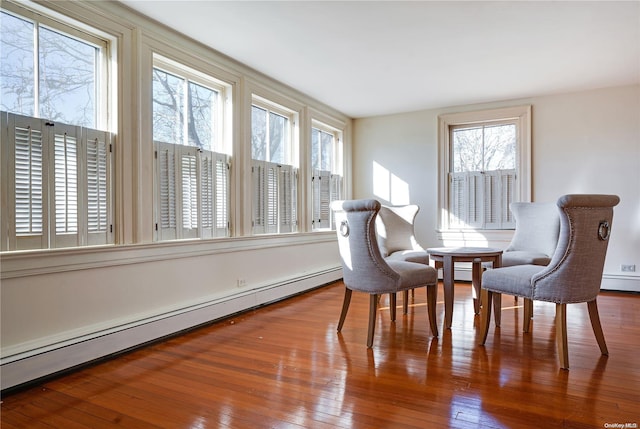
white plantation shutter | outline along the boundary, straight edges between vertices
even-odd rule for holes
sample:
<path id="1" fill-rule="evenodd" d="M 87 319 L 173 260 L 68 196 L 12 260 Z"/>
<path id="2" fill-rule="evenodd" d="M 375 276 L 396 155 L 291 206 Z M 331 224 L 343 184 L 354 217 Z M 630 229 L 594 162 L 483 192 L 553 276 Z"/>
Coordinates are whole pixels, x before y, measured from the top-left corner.
<path id="1" fill-rule="evenodd" d="M 200 238 L 209 238 L 214 236 L 215 213 L 214 209 L 215 205 L 214 170 L 214 162 L 213 153 L 209 151 L 202 151 L 200 154 L 200 194 L 201 198 L 200 203 L 200 225 L 201 229 Z"/>
<path id="2" fill-rule="evenodd" d="M 252 221 L 254 234 L 276 233 L 283 232 L 291 232 L 297 230 L 297 184 L 298 170 L 292 166 L 253 160 L 252 165 L 253 217 Z"/>
<path id="3" fill-rule="evenodd" d="M 207 238 L 228 236 L 229 226 L 228 204 L 229 194 L 229 165 L 227 155 L 199 149 L 195 147 L 159 142 L 155 142 L 156 152 L 156 218 L 157 240 L 167 240 L 189 238 Z"/>
<path id="4" fill-rule="evenodd" d="M 295 232 L 297 224 L 297 170 L 291 166 L 287 165 L 278 165 L 279 173 L 279 187 L 280 191 L 279 196 L 280 205 L 279 218 L 279 232 L 283 233 L 288 232 Z"/>
<path id="5" fill-rule="evenodd" d="M 453 228 L 467 228 L 502 229 L 515 227 L 515 222 L 508 208 L 510 203 L 514 201 L 515 191 L 515 170 L 497 170 L 486 172 L 467 172 L 451 173 L 450 188 L 450 214 L 449 225 Z"/>
<path id="6" fill-rule="evenodd" d="M 266 216 L 265 223 L 265 233 L 278 233 L 278 188 L 279 166 L 272 163 L 265 163 L 264 173 L 265 173 L 266 196 L 265 201 L 265 212 Z"/>
<path id="7" fill-rule="evenodd" d="M 95 130 L 85 129 L 84 141 L 86 142 L 86 181 L 87 185 L 86 194 L 87 244 L 92 245 L 113 243 L 113 233 L 110 206 L 111 208 L 111 135 L 107 132 Z"/>
<path id="8" fill-rule="evenodd" d="M 176 150 L 178 151 L 180 162 L 180 184 L 182 207 L 181 220 L 182 218 L 182 238 L 194 238 L 198 236 L 198 194 L 199 186 L 198 182 L 197 153 L 197 149 L 193 147 L 183 146 L 177 146 Z"/>
<path id="9" fill-rule="evenodd" d="M 48 188 L 46 180 L 48 173 L 46 147 L 45 140 L 48 134 L 43 121 L 39 119 L 9 114 L 3 114 L 3 130 L 7 129 L 7 137 L 8 159 L 13 161 L 12 166 L 6 179 L 7 192 L 11 209 L 9 231 L 8 250 L 21 249 L 48 248 Z"/>
<path id="10" fill-rule="evenodd" d="M 64 247 L 80 245 L 78 232 L 79 228 L 78 220 L 79 186 L 80 179 L 78 166 L 79 160 L 79 152 L 80 128 L 68 125 L 57 124 L 53 126 L 54 171 L 53 190 L 50 194 L 54 200 L 52 216 L 55 220 L 55 224 L 52 247 Z"/>
<path id="11" fill-rule="evenodd" d="M 112 243 L 111 204 L 110 200 L 111 178 L 109 174 L 111 133 L 94 130 L 3 112 L 2 117 L 3 140 L 7 138 L 2 150 L 7 160 L 7 175 L 3 174 L 2 190 L 9 214 L 2 222 L 2 228 L 8 232 L 7 237 L 2 243 L 2 250 L 40 249 Z M 92 236 L 97 230 L 101 232 L 99 236 Z M 90 143 L 89 136 L 94 139 Z"/>
<path id="12" fill-rule="evenodd" d="M 316 229 L 331 228 L 330 208 L 332 185 L 331 175 L 329 171 L 314 169 L 312 181 L 313 215 L 313 228 Z"/>
<path id="13" fill-rule="evenodd" d="M 228 157 L 222 154 L 214 154 L 214 167 L 215 211 L 214 236 L 219 237 L 225 237 L 229 236 L 229 183 L 230 167 Z"/>
<path id="14" fill-rule="evenodd" d="M 342 194 L 343 186 L 343 177 L 338 174 L 332 174 L 331 177 L 330 198 L 330 202 L 338 200 L 343 199 L 343 192 Z M 330 203 L 327 208 L 330 217 L 329 224 L 329 228 L 335 228 L 335 224 L 333 220 L 333 214 L 330 208 Z"/>
<path id="15" fill-rule="evenodd" d="M 157 212 L 156 227 L 158 240 L 169 240 L 177 238 L 177 214 L 176 177 L 177 168 L 176 163 L 175 145 L 161 142 L 156 142 L 156 174 L 157 178 L 156 183 L 156 198 Z"/>

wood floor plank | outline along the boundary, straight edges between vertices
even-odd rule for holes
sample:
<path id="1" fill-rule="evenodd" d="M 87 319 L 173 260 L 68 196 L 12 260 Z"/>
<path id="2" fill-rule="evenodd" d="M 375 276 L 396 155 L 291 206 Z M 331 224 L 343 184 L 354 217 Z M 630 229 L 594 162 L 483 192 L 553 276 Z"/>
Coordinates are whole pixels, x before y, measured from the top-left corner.
<path id="1" fill-rule="evenodd" d="M 387 296 L 382 298 L 378 312 L 373 349 L 366 349 L 369 296 L 355 293 L 341 334 L 336 331 L 345 286 L 337 283 L 221 321 L 4 397 L 1 407 L 0 422 L 3 428 L 181 428 L 204 427 L 231 428 L 414 428 L 437 427 L 474 428 L 603 428 L 605 423 L 639 423 L 640 371 L 637 364 L 640 353 L 640 295 L 602 292 L 597 302 L 610 356 L 601 356 L 591 328 L 586 306 L 567 306 L 570 371 L 559 370 L 555 340 L 555 306 L 536 302 L 531 333 L 522 333 L 523 302 L 502 297 L 502 327 L 496 328 L 492 323 L 485 346 L 478 345 L 479 317 L 474 315 L 470 284 L 456 284 L 452 330 L 443 329 L 442 287 L 437 306 L 440 338 L 431 337 L 426 310 L 426 293 L 419 289 L 410 301 L 409 314 L 402 316 L 402 299 L 398 299 L 398 320 L 390 322 Z"/>

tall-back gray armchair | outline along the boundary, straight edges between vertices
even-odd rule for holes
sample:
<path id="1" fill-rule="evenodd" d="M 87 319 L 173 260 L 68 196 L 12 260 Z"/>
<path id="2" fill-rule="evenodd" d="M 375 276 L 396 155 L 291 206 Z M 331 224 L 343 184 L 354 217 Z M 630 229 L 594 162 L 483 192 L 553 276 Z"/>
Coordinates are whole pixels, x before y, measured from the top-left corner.
<path id="1" fill-rule="evenodd" d="M 372 347 L 375 326 L 378 298 L 380 294 L 389 294 L 391 317 L 395 321 L 396 292 L 427 286 L 427 307 L 429 323 L 434 336 L 438 335 L 435 317 L 437 274 L 434 268 L 424 264 L 398 260 L 385 260 L 381 254 L 376 235 L 375 221 L 381 206 L 377 200 L 371 199 L 358 200 L 334 201 L 331 206 L 334 213 L 339 248 L 343 269 L 343 280 L 346 287 L 342 309 L 337 330 L 341 331 L 347 314 L 353 290 L 370 294 L 370 303 L 367 347 Z"/>
<path id="2" fill-rule="evenodd" d="M 489 329 L 492 301 L 499 298 L 502 293 L 523 297 L 530 302 L 536 300 L 556 303 L 556 342 L 560 365 L 564 370 L 569 368 L 567 341 L 566 304 L 587 302 L 592 327 L 602 355 L 608 354 L 598 312 L 596 300 L 600 289 L 609 236 L 612 224 L 613 209 L 619 202 L 619 197 L 614 195 L 565 195 L 559 198 L 557 202 L 561 222 L 559 240 L 551 261 L 548 266 L 520 265 L 485 271 L 482 278 L 483 300 L 481 344 L 485 343 Z M 532 306 L 524 302 L 524 331 L 528 333 L 532 314 Z"/>

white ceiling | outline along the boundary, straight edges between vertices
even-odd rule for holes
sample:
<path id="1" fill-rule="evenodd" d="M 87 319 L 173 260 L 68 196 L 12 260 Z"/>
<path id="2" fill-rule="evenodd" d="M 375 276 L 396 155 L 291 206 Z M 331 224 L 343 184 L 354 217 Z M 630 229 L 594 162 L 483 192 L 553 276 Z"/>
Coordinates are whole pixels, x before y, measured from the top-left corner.
<path id="1" fill-rule="evenodd" d="M 612 86 L 640 83 L 640 1 L 510 1 L 408 1 L 189 1 L 123 0 L 126 5 L 352 117 L 363 117 L 442 107 L 510 99 Z"/>

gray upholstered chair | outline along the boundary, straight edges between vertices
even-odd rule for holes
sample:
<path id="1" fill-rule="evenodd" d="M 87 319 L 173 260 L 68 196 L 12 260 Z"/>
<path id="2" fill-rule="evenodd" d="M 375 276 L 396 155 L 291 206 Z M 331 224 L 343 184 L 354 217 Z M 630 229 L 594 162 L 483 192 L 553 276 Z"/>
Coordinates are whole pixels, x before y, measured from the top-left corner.
<path id="1" fill-rule="evenodd" d="M 399 206 L 388 206 L 382 205 L 376 219 L 376 229 L 379 247 L 382 255 L 386 260 L 392 260 L 414 262 L 429 265 L 429 255 L 424 248 L 421 247 L 416 238 L 414 226 L 416 216 L 419 210 L 419 206 L 414 204 Z M 403 293 L 403 312 L 406 314 L 408 310 L 408 292 L 406 289 Z"/>
<path id="2" fill-rule="evenodd" d="M 518 265 L 540 265 L 544 266 L 549 263 L 557 245 L 560 228 L 560 218 L 557 205 L 553 203 L 531 202 L 512 202 L 510 208 L 516 222 L 516 227 L 514 235 L 509 245 L 505 250 L 502 257 L 502 267 Z"/>
<path id="3" fill-rule="evenodd" d="M 566 312 L 566 304 L 587 302 L 592 328 L 602 354 L 607 355 L 608 353 L 598 313 L 596 301 L 600 288 L 613 214 L 613 207 L 619 203 L 619 197 L 614 195 L 564 195 L 557 200 L 561 224 L 559 240 L 551 261 L 548 266 L 528 265 L 521 265 L 495 269 L 484 272 L 482 279 L 482 295 L 483 304 L 481 328 L 481 344 L 485 343 L 489 329 L 492 301 L 499 300 L 502 293 L 518 296 L 525 298 L 523 330 L 529 332 L 534 300 L 546 301 L 556 303 L 556 341 L 560 365 L 564 370 L 569 368 L 567 341 Z"/>
<path id="4" fill-rule="evenodd" d="M 389 294 L 391 319 L 395 320 L 396 293 L 422 286 L 427 286 L 427 307 L 429 323 L 434 336 L 438 335 L 435 317 L 437 274 L 434 268 L 423 264 L 398 260 L 385 260 L 381 255 L 376 236 L 375 220 L 380 209 L 380 203 L 372 199 L 358 200 L 334 201 L 331 206 L 334 213 L 339 248 L 343 269 L 343 280 L 346 287 L 342 309 L 337 329 L 341 331 L 347 314 L 353 290 L 370 294 L 370 305 L 367 347 L 371 347 L 373 343 L 378 300 L 380 294 Z"/>

